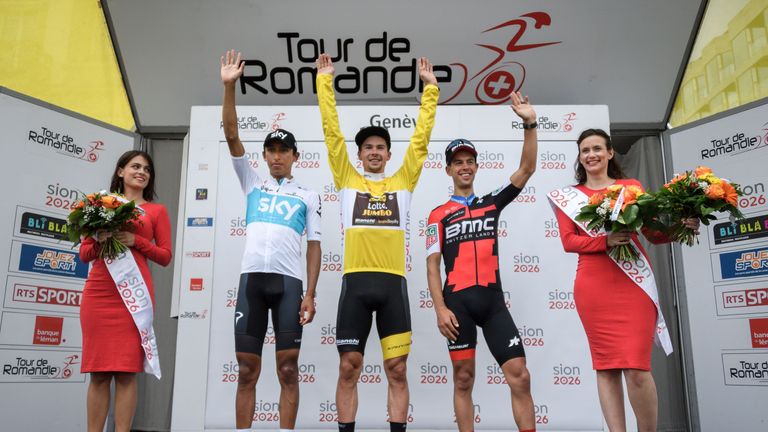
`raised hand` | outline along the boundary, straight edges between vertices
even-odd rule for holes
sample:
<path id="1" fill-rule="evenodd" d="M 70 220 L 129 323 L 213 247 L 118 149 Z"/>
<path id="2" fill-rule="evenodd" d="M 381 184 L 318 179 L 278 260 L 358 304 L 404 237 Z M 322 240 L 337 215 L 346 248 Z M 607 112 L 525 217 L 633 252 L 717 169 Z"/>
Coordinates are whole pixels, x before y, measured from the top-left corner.
<path id="1" fill-rule="evenodd" d="M 335 71 L 331 58 L 328 54 L 322 53 L 315 62 L 318 74 L 327 74 L 334 75 Z"/>
<path id="2" fill-rule="evenodd" d="M 514 111 L 525 123 L 529 124 L 535 122 L 536 118 L 536 114 L 534 108 L 529 102 L 528 96 L 522 96 L 520 92 L 512 92 L 511 96 L 512 102 L 511 107 Z"/>
<path id="3" fill-rule="evenodd" d="M 221 75 L 222 84 L 234 84 L 237 80 L 243 74 L 245 65 L 241 60 L 241 54 L 239 51 L 235 57 L 235 50 L 228 50 L 225 56 L 220 57 Z"/>
<path id="4" fill-rule="evenodd" d="M 421 80 L 426 84 L 430 84 L 437 85 L 437 80 L 433 72 L 433 66 L 429 59 L 425 57 L 421 57 L 418 62 L 419 75 Z"/>

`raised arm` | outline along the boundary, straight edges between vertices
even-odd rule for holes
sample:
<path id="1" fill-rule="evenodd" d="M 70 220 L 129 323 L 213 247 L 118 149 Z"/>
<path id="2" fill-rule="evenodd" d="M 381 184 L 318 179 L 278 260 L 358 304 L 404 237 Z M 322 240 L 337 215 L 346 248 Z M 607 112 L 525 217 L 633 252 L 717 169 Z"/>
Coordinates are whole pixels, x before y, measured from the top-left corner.
<path id="1" fill-rule="evenodd" d="M 510 177 L 510 182 L 521 190 L 534 173 L 536 169 L 538 147 L 537 142 L 537 128 L 524 129 L 524 140 L 519 167 Z M 537 117 L 534 109 L 529 102 L 528 96 L 523 96 L 518 92 L 513 92 L 511 96 L 512 98 L 512 103 L 511 107 L 514 111 L 522 120 L 524 125 L 530 125 L 536 122 Z"/>
<path id="2" fill-rule="evenodd" d="M 241 53 L 238 52 L 235 57 L 235 50 L 228 50 L 225 56 L 220 57 L 221 75 L 221 79 L 224 86 L 224 94 L 222 108 L 222 117 L 224 133 L 230 152 L 231 156 L 240 157 L 244 155 L 245 150 L 239 138 L 236 109 L 235 104 L 235 84 L 243 73 L 245 65 L 241 60 Z"/>
<path id="3" fill-rule="evenodd" d="M 395 175 L 401 178 L 411 191 L 415 188 L 422 170 L 427 154 L 427 149 L 434 124 L 437 104 L 439 97 L 439 91 L 436 78 L 433 72 L 433 65 L 425 56 L 419 59 L 419 75 L 425 86 L 423 91 L 419 113 L 416 123 L 415 131 L 412 136 L 401 167 Z"/>
<path id="4" fill-rule="evenodd" d="M 323 131 L 328 152 L 330 166 L 336 188 L 341 189 L 346 183 L 348 178 L 356 172 L 350 161 L 345 141 L 340 129 L 333 86 L 333 76 L 335 71 L 330 55 L 322 53 L 316 61 L 317 72 L 316 81 L 318 104 L 320 109 Z"/>

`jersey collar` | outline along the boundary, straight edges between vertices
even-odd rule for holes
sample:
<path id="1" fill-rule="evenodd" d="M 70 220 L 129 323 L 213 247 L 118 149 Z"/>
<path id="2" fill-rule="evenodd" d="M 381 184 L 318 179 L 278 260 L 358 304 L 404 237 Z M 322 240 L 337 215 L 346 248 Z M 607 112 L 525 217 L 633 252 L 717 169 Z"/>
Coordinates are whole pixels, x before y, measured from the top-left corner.
<path id="1" fill-rule="evenodd" d="M 471 195 L 466 197 L 462 196 L 454 195 L 451 196 L 450 200 L 466 206 L 470 206 L 474 201 L 476 197 L 476 196 L 473 192 Z"/>
<path id="2" fill-rule="evenodd" d="M 366 171 L 365 173 L 364 171 L 364 178 L 368 180 L 377 181 L 381 181 L 385 179 L 385 175 L 382 171 L 382 173 L 371 173 Z"/>

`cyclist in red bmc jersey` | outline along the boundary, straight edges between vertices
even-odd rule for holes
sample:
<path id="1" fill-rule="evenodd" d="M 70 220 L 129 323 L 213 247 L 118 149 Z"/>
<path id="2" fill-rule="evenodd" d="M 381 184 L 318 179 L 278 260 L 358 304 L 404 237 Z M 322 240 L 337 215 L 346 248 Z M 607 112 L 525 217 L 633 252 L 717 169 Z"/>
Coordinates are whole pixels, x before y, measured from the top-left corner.
<path id="1" fill-rule="evenodd" d="M 500 282 L 497 237 L 497 226 L 500 213 L 520 192 L 535 171 L 537 154 L 536 114 L 527 97 L 522 97 L 519 92 L 512 94 L 512 108 L 523 121 L 524 143 L 519 167 L 511 176 L 508 183 L 490 194 L 477 198 L 474 193 L 473 184 L 478 167 L 476 159 L 477 151 L 472 143 L 463 139 L 453 140 L 446 149 L 446 172 L 454 181 L 454 194 L 449 201 L 433 210 L 429 216 L 426 243 L 427 250 L 428 284 L 433 299 L 439 330 L 448 340 L 448 347 L 453 367 L 454 395 L 454 408 L 459 431 L 474 431 L 472 392 L 475 374 L 475 348 L 477 340 L 477 326 L 481 327 L 488 346 L 495 359 L 501 367 L 511 391 L 513 416 L 520 432 L 535 431 L 534 406 L 530 391 L 530 379 L 521 338 L 506 306 Z M 442 254 L 447 278 L 443 287 L 440 271 L 440 258 Z"/>

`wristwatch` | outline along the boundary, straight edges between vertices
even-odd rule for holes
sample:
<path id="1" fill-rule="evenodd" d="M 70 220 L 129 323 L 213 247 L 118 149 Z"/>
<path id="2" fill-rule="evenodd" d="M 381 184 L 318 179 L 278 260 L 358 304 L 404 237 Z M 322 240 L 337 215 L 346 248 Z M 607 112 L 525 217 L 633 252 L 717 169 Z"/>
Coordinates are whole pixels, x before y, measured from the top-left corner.
<path id="1" fill-rule="evenodd" d="M 533 122 L 529 124 L 527 124 L 523 123 L 522 127 L 527 130 L 528 129 L 536 129 L 538 125 L 536 121 Z"/>

